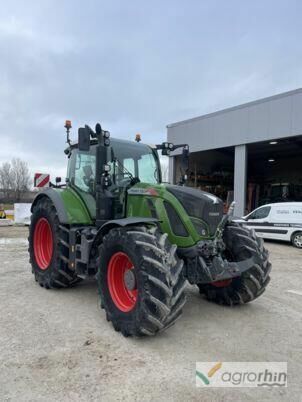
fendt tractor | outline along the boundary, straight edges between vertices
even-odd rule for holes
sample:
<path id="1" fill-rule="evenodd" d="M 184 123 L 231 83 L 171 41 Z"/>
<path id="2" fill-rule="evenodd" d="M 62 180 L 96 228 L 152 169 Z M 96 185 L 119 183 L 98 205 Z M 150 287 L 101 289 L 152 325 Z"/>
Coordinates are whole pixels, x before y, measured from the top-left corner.
<path id="1" fill-rule="evenodd" d="M 96 276 L 101 307 L 105 310 L 107 320 L 112 322 L 114 329 L 126 336 L 154 335 L 170 327 L 180 316 L 186 300 L 185 293 L 187 282 L 198 287 L 201 294 L 209 300 L 216 303 L 230 306 L 248 303 L 260 296 L 268 285 L 271 266 L 263 242 L 254 232 L 232 221 L 233 204 L 227 214 L 223 214 L 223 202 L 214 195 L 186 186 L 186 175 L 189 165 L 189 147 L 185 144 L 176 145 L 166 142 L 159 145 L 151 146 L 141 143 L 138 137 L 135 142 L 110 138 L 110 133 L 97 124 L 94 131 L 88 125 L 78 130 L 78 142 L 73 144 L 70 139 L 71 121 L 66 121 L 68 147 L 64 150 L 68 158 L 68 168 L 66 184 L 60 184 L 60 179 L 56 178 L 56 184 L 38 193 L 31 207 L 32 212 L 29 239 L 30 260 L 35 280 L 46 289 L 71 287 L 87 276 Z M 158 151 L 167 156 L 177 148 L 181 155 L 182 178 L 179 185 L 163 184 Z"/>

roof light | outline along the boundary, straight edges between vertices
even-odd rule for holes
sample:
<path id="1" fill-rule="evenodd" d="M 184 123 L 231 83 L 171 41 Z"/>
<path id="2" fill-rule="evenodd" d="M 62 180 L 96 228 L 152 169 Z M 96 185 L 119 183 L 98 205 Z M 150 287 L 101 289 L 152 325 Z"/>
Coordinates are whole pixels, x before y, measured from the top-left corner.
<path id="1" fill-rule="evenodd" d="M 267 160 L 269 161 L 268 162 L 272 163 L 275 162 L 275 159 L 271 158 Z"/>
<path id="2" fill-rule="evenodd" d="M 63 126 L 67 129 L 73 128 L 72 127 L 71 120 L 66 120 L 65 122 L 65 126 Z"/>
<path id="3" fill-rule="evenodd" d="M 278 144 L 278 141 L 270 141 L 269 143 L 270 145 L 274 145 Z"/>

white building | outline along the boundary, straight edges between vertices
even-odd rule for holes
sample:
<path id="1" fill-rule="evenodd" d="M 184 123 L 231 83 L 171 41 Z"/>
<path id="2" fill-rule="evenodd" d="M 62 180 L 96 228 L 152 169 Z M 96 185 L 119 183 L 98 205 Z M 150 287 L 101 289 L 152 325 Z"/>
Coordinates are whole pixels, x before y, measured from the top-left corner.
<path id="1" fill-rule="evenodd" d="M 286 200 L 302 201 L 302 88 L 194 118 L 167 125 L 167 141 L 177 144 L 187 142 L 190 147 L 189 185 L 214 193 L 222 198 L 227 204 L 234 198 L 236 202 L 236 215 L 243 215 L 246 210 L 250 210 L 264 203 Z M 176 182 L 179 176 L 180 156 L 175 152 L 174 156 L 170 158 L 170 182 Z"/>

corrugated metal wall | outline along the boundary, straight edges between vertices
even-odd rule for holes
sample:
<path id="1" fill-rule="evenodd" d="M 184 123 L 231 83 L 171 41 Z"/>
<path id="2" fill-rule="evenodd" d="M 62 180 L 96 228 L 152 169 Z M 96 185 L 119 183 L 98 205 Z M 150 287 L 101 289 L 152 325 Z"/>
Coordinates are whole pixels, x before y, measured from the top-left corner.
<path id="1" fill-rule="evenodd" d="M 177 123 L 169 125 L 167 135 L 168 141 L 175 143 L 189 142 L 191 152 L 245 144 L 286 137 L 294 136 L 302 134 L 302 89 L 293 91 L 260 100 L 236 107 Z"/>

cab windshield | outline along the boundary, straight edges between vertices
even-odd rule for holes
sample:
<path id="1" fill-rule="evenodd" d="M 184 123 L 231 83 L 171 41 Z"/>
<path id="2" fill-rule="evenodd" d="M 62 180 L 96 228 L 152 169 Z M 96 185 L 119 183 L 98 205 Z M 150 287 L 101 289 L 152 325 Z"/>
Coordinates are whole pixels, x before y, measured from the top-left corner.
<path id="1" fill-rule="evenodd" d="M 152 150 L 149 146 L 135 142 L 132 143 L 127 141 L 111 139 L 111 173 L 114 184 L 119 185 L 125 184 L 131 180 L 131 178 L 138 178 L 140 182 L 155 184 L 161 182 L 159 163 L 157 153 Z"/>

